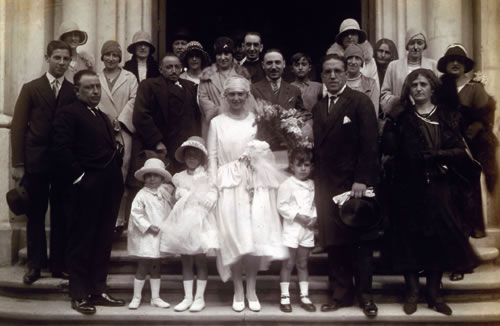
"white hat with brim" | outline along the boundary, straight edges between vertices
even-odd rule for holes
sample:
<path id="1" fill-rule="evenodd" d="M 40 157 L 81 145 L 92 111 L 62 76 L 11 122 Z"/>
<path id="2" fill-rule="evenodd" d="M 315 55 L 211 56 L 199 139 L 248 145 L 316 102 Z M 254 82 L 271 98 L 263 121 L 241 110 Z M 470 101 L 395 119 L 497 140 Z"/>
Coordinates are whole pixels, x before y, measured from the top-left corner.
<path id="1" fill-rule="evenodd" d="M 157 174 L 162 176 L 165 182 L 170 182 L 172 178 L 172 176 L 165 168 L 165 164 L 159 159 L 155 158 L 151 158 L 147 160 L 146 161 L 143 167 L 135 172 L 134 177 L 140 181 L 144 181 L 144 176 L 148 173 L 152 173 Z"/>
<path id="2" fill-rule="evenodd" d="M 184 142 L 182 144 L 176 151 L 175 153 L 175 157 L 178 162 L 184 163 L 185 159 L 184 158 L 184 153 L 186 148 L 188 147 L 192 147 L 197 149 L 201 151 L 205 156 L 205 161 L 206 159 L 208 154 L 207 150 L 205 146 L 205 142 L 202 137 L 197 136 L 194 136 L 190 137 Z"/>
<path id="3" fill-rule="evenodd" d="M 336 41 L 337 43 L 342 45 L 344 36 L 349 32 L 353 31 L 357 33 L 359 36 L 358 43 L 362 43 L 366 41 L 366 33 L 362 30 L 360 28 L 359 24 L 355 19 L 349 18 L 343 21 L 340 26 L 339 31 L 339 32 L 336 37 Z"/>
<path id="4" fill-rule="evenodd" d="M 150 54 L 153 54 L 156 50 L 154 45 L 152 44 L 152 40 L 150 34 L 144 31 L 137 31 L 133 36 L 132 43 L 127 47 L 127 51 L 132 54 L 135 54 L 135 46 L 141 43 L 146 43 L 150 48 Z"/>
<path id="5" fill-rule="evenodd" d="M 79 35 L 80 41 L 79 45 L 83 45 L 87 42 L 88 38 L 88 37 L 87 33 L 79 29 L 78 25 L 74 22 L 64 22 L 60 25 L 59 30 L 59 40 L 63 40 L 63 36 L 68 33 L 73 32 L 77 32 Z"/>

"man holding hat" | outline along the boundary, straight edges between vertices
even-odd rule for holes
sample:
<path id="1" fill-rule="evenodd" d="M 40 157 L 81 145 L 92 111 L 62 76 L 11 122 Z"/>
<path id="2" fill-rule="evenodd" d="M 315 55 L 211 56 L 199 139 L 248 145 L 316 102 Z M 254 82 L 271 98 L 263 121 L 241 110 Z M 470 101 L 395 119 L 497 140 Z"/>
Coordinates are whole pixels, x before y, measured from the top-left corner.
<path id="1" fill-rule="evenodd" d="M 335 39 L 335 43 L 331 45 L 325 54 L 336 54 L 345 57 L 344 52 L 349 45 L 353 44 L 357 44 L 361 47 L 363 54 L 363 59 L 364 63 L 361 72 L 364 76 L 374 79 L 378 83 L 378 75 L 376 63 L 373 57 L 373 49 L 371 45 L 367 40 L 366 33 L 360 29 L 359 23 L 355 19 L 349 18 L 343 21 L 340 26 L 339 31 Z"/>
<path id="2" fill-rule="evenodd" d="M 333 197 L 349 191 L 353 200 L 361 200 L 369 187 L 375 184 L 378 173 L 378 158 L 377 141 L 378 131 L 377 120 L 372 102 L 365 94 L 351 89 L 346 85 L 347 77 L 345 59 L 335 54 L 329 54 L 322 60 L 322 83 L 326 86 L 328 96 L 320 100 L 312 109 L 313 115 L 315 181 L 316 192 L 315 199 L 318 216 L 319 242 L 328 251 L 330 299 L 328 303 L 322 305 L 321 310 L 327 312 L 352 305 L 356 296 L 361 309 L 367 317 L 376 317 L 377 309 L 372 297 L 372 244 L 360 240 L 364 230 L 346 225 L 340 214 L 339 210 L 332 200 Z M 364 224 L 357 222 L 354 226 Z M 352 282 L 355 276 L 356 282 Z"/>
<path id="3" fill-rule="evenodd" d="M 404 81 L 409 73 L 419 68 L 425 68 L 431 70 L 438 76 L 437 63 L 435 60 L 427 58 L 423 56 L 423 51 L 427 48 L 426 37 L 423 31 L 411 27 L 406 34 L 406 45 L 407 55 L 400 59 L 389 63 L 381 90 L 381 95 L 380 104 L 382 109 L 385 114 L 395 117 L 401 112 L 402 108 L 399 101 Z"/>
<path id="4" fill-rule="evenodd" d="M 11 128 L 12 168 L 12 177 L 17 183 L 21 182 L 29 194 L 31 205 L 26 211 L 27 219 L 27 258 L 28 270 L 23 279 L 25 284 L 31 284 L 40 278 L 40 270 L 47 266 L 47 249 L 45 227 L 45 220 L 49 199 L 51 203 L 51 217 L 50 266 L 53 276 L 62 277 L 66 275 L 65 252 L 66 246 L 65 242 L 66 236 L 65 220 L 63 206 L 59 196 L 60 192 L 58 187 L 54 187 L 55 175 L 51 169 L 49 149 L 53 118 L 58 108 L 73 102 L 76 98 L 72 84 L 65 79 L 64 75 L 71 60 L 71 48 L 66 42 L 55 40 L 48 43 L 45 58 L 48 64 L 48 71 L 40 77 L 28 83 L 24 84 L 15 105 Z"/>
<path id="5" fill-rule="evenodd" d="M 127 48 L 127 52 L 131 53 L 133 57 L 124 64 L 124 68 L 134 74 L 139 82 L 147 78 L 157 77 L 160 75 L 157 61 L 156 61 L 152 55 L 155 51 L 155 47 L 152 43 L 151 37 L 148 32 L 138 31 L 133 36 L 132 43 Z"/>
<path id="6" fill-rule="evenodd" d="M 200 80 L 198 95 L 202 118 L 201 127 L 202 138 L 206 139 L 208 132 L 208 128 L 210 120 L 221 113 L 221 107 L 224 81 L 229 77 L 234 76 L 240 76 L 250 80 L 250 75 L 246 69 L 235 62 L 233 55 L 234 53 L 234 43 L 231 38 L 224 36 L 220 36 L 214 42 L 215 63 L 203 70 Z"/>

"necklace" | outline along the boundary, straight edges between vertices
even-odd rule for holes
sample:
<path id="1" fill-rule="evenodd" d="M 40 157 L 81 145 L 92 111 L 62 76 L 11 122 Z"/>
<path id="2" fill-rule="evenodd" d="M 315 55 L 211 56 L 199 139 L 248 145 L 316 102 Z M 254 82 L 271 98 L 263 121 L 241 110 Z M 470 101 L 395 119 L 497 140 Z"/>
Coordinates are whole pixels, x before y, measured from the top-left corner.
<path id="1" fill-rule="evenodd" d="M 429 117 L 433 115 L 435 112 L 437 108 L 435 105 L 430 112 L 421 114 L 416 111 L 414 111 L 417 117 L 425 122 L 429 124 L 435 125 L 439 125 L 439 122 L 430 120 Z"/>

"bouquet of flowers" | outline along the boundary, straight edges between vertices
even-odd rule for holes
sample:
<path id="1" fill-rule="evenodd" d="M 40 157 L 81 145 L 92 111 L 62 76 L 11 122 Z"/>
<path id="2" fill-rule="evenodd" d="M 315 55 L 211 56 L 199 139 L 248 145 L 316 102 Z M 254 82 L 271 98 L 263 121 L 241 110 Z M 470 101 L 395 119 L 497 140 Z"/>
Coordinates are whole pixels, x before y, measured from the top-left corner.
<path id="1" fill-rule="evenodd" d="M 311 132 L 307 132 L 307 128 L 311 129 L 308 123 L 312 118 L 310 112 L 301 112 L 293 108 L 286 109 L 276 104 L 272 104 L 263 101 L 259 103 L 256 117 L 257 131 L 256 139 L 268 142 L 272 151 L 290 149 L 297 147 L 312 148 Z"/>

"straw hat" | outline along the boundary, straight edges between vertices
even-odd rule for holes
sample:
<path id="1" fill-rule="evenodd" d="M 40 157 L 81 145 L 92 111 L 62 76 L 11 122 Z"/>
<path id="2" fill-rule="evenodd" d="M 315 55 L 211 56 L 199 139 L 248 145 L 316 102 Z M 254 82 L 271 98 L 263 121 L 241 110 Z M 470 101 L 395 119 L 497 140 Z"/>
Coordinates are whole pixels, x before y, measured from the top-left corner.
<path id="1" fill-rule="evenodd" d="M 355 31 L 359 36 L 359 38 L 358 43 L 362 43 L 367 40 L 366 39 L 366 33 L 360 29 L 359 23 L 354 19 L 350 18 L 348 18 L 343 21 L 340 26 L 339 31 L 335 39 L 338 44 L 342 44 L 342 41 L 344 37 L 348 32 Z"/>
<path id="2" fill-rule="evenodd" d="M 152 40 L 150 34 L 144 31 L 137 31 L 133 36 L 132 43 L 127 47 L 127 51 L 131 54 L 135 54 L 135 46 L 139 43 L 145 43 L 149 45 L 151 50 L 150 49 L 150 54 L 153 54 L 156 50 L 154 45 L 152 44 Z"/>
<path id="3" fill-rule="evenodd" d="M 162 176 L 165 182 L 170 182 L 171 178 L 172 180 L 172 175 L 165 169 L 165 165 L 160 159 L 155 158 L 151 158 L 147 160 L 146 161 L 143 167 L 135 172 L 134 177 L 140 181 L 144 181 L 144 175 L 148 173 L 154 173 Z"/>
<path id="4" fill-rule="evenodd" d="M 201 57 L 202 62 L 202 66 L 207 66 L 210 62 L 210 57 L 208 53 L 203 49 L 203 47 L 200 42 L 196 41 L 192 41 L 187 44 L 186 48 L 182 53 L 180 57 L 181 61 L 184 65 L 185 66 L 187 66 L 187 60 L 189 56 L 192 53 L 196 53 L 197 51 Z"/>
<path id="5" fill-rule="evenodd" d="M 185 149 L 188 147 L 192 147 L 197 149 L 201 151 L 205 156 L 205 161 L 208 154 L 205 144 L 205 142 L 202 137 L 196 136 L 191 136 L 184 142 L 182 144 L 176 151 L 175 153 L 175 157 L 178 162 L 184 163 L 184 159 Z"/>
<path id="6" fill-rule="evenodd" d="M 62 40 L 64 35 L 70 32 L 77 32 L 79 35 L 80 41 L 79 45 L 83 45 L 87 42 L 88 38 L 88 37 L 87 33 L 79 29 L 78 25 L 74 22 L 68 21 L 69 22 L 64 22 L 60 25 L 59 30 L 59 39 Z"/>

